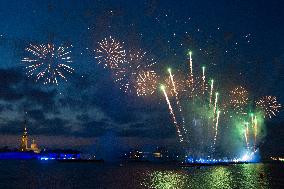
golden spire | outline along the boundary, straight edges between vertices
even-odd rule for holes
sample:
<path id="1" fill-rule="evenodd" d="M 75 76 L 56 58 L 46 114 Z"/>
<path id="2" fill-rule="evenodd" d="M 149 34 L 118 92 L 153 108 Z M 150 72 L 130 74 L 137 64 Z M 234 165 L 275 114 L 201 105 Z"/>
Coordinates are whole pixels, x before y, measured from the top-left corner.
<path id="1" fill-rule="evenodd" d="M 24 126 L 24 135 L 28 135 L 27 134 L 26 121 L 25 119 Z"/>

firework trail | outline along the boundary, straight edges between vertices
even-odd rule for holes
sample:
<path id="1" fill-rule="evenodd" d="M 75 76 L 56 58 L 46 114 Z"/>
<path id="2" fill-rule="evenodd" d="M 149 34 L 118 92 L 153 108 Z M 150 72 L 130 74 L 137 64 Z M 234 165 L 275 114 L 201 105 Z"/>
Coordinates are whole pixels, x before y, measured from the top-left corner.
<path id="1" fill-rule="evenodd" d="M 187 83 L 186 77 L 184 77 L 181 73 L 177 72 L 175 74 L 171 73 L 173 78 L 176 78 L 174 79 L 175 89 L 176 91 L 179 95 L 182 94 L 187 91 L 186 85 Z M 168 76 L 164 79 L 165 85 L 165 87 L 169 90 L 167 91 L 169 96 L 170 97 L 175 97 L 175 92 L 172 86 L 172 82 L 171 77 L 170 75 L 166 75 Z"/>
<path id="2" fill-rule="evenodd" d="M 138 73 L 135 89 L 136 87 L 137 92 L 137 96 L 143 96 L 152 95 L 155 91 L 157 87 L 157 81 L 158 77 L 156 73 L 155 72 L 151 70 L 152 71 L 143 71 L 143 70 Z"/>
<path id="3" fill-rule="evenodd" d="M 254 149 L 256 149 L 256 145 L 257 135 L 257 129 L 258 125 L 257 122 L 257 118 L 258 117 L 254 116 Z"/>
<path id="4" fill-rule="evenodd" d="M 213 145 L 215 148 L 215 145 L 218 133 L 218 129 L 219 121 L 220 111 L 217 111 L 217 115 L 215 129 L 215 133 Z"/>
<path id="5" fill-rule="evenodd" d="M 177 133 L 179 137 L 180 142 L 184 141 L 183 140 L 183 138 L 178 124 L 174 113 L 173 110 L 173 109 L 170 102 L 166 92 L 165 90 L 165 86 L 162 85 L 161 88 L 163 92 L 169 108 L 170 113 L 172 116 L 174 124 L 176 127 Z"/>
<path id="6" fill-rule="evenodd" d="M 276 116 L 276 113 L 278 113 L 280 108 L 281 108 L 281 104 L 278 103 L 276 97 L 274 96 L 263 96 L 265 97 L 261 97 L 257 102 L 256 100 L 256 107 L 264 112 L 264 118 L 268 116 L 270 118 L 272 118 L 272 116 Z"/>
<path id="7" fill-rule="evenodd" d="M 62 78 L 66 81 L 68 80 L 65 76 L 66 73 L 73 73 L 75 70 L 66 64 L 72 63 L 72 60 L 70 56 L 71 51 L 67 47 L 59 46 L 57 49 L 54 44 L 47 43 L 49 44 L 32 45 L 31 43 L 25 50 L 33 55 L 30 57 L 26 57 L 22 59 L 22 62 L 29 65 L 25 67 L 28 71 L 26 73 L 28 77 L 35 77 L 36 82 L 42 79 L 44 84 L 54 84 L 58 85 L 58 77 Z"/>
<path id="8" fill-rule="evenodd" d="M 185 127 L 185 120 L 183 114 L 181 105 L 178 97 L 178 93 L 176 89 L 176 87 L 173 76 L 171 72 L 171 70 L 169 67 L 168 71 L 170 75 L 171 82 L 173 87 L 173 89 L 175 96 L 177 105 L 179 109 L 180 114 L 181 114 L 183 126 L 182 125 L 183 130 L 185 133 L 186 135 L 187 133 L 187 129 Z"/>
<path id="9" fill-rule="evenodd" d="M 218 96 L 219 94 L 217 91 L 215 94 L 214 110 L 213 113 L 213 122 L 215 119 L 215 115 L 217 107 Z"/>
<path id="10" fill-rule="evenodd" d="M 108 68 L 113 69 L 119 67 L 119 65 L 125 62 L 126 54 L 123 45 L 123 41 L 122 43 L 115 39 L 110 36 L 109 38 L 106 38 L 100 42 L 98 42 L 98 47 L 95 51 L 97 55 L 95 58 L 98 60 L 98 64 L 103 64 L 104 68 Z"/>
<path id="11" fill-rule="evenodd" d="M 193 77 L 193 69 L 192 56 L 192 51 L 189 51 L 188 53 L 190 61 L 189 64 L 190 62 L 190 77 Z"/>
<path id="12" fill-rule="evenodd" d="M 188 52 L 189 60 L 189 66 L 190 70 L 189 77 L 187 81 L 187 83 L 189 87 L 189 97 L 194 97 L 194 94 L 192 94 L 196 91 L 194 91 L 195 89 L 194 85 L 193 70 L 192 54 L 192 51 L 190 51 Z"/>
<path id="13" fill-rule="evenodd" d="M 213 91 L 214 85 L 214 81 L 212 78 L 210 86 L 210 95 L 209 102 L 211 106 L 212 100 Z"/>
<path id="14" fill-rule="evenodd" d="M 245 123 L 245 128 L 246 126 L 244 134 L 245 138 L 245 140 L 247 148 L 249 148 L 249 144 L 248 139 L 249 141 L 248 136 L 248 124 L 250 123 L 246 122 Z"/>
<path id="15" fill-rule="evenodd" d="M 246 130 L 248 142 L 248 146 L 249 144 L 250 139 L 249 135 L 250 137 L 249 132 L 249 123 L 247 122 L 246 126 Z"/>
<path id="16" fill-rule="evenodd" d="M 251 110 L 248 97 L 249 97 L 247 90 L 241 86 L 233 87 L 233 90 L 228 90 L 228 99 L 220 97 L 213 80 L 207 85 L 210 85 L 209 98 L 209 106 L 207 106 L 208 100 L 208 96 L 202 95 L 207 91 L 206 84 L 205 67 L 202 67 L 201 77 L 197 73 L 193 75 L 191 51 L 189 54 L 189 60 L 190 72 L 180 77 L 180 75 L 173 75 L 170 69 L 168 71 L 170 76 L 165 79 L 167 87 L 167 92 L 164 86 L 161 87 L 168 105 L 169 110 L 178 134 L 180 142 L 182 142 L 192 136 L 191 140 L 192 150 L 188 145 L 187 154 L 194 156 L 206 155 L 206 157 L 219 156 L 219 153 L 214 153 L 217 140 L 224 140 L 224 144 L 220 143 L 220 147 L 228 149 L 229 146 L 234 148 L 236 147 L 243 148 L 245 141 L 247 154 L 252 150 L 256 153 L 258 131 L 263 118 L 256 115 L 263 113 L 265 116 L 270 117 L 278 112 L 281 106 L 276 100 L 276 97 L 268 96 L 263 97 L 256 101 L 256 105 L 257 111 L 249 117 L 247 112 Z M 174 110 L 170 101 L 167 93 L 171 94 L 176 102 L 176 106 L 173 107 L 178 110 Z M 226 142 L 237 141 L 239 137 L 244 137 L 244 141 L 238 144 L 235 143 L 226 145 Z M 240 125 L 241 132 L 236 132 L 240 135 L 235 136 L 233 129 L 239 128 Z M 224 137 L 219 133 L 228 133 L 230 137 Z M 176 119 L 176 116 L 183 118 L 182 122 Z M 185 132 L 185 128 L 191 134 L 190 136 Z M 224 123 L 227 127 L 221 127 L 219 126 Z M 206 154 L 205 149 L 208 153 L 212 152 L 212 154 Z M 222 119 L 220 119 L 221 113 L 222 111 Z M 187 112 L 188 113 L 183 115 L 183 112 Z M 232 128 L 228 126 L 232 124 Z M 199 146 L 196 150 L 195 146 Z M 247 157 L 243 158 L 247 161 Z"/>
<path id="17" fill-rule="evenodd" d="M 205 68 L 203 65 L 202 70 L 202 79 L 203 83 L 202 84 L 202 89 L 204 95 L 205 89 Z"/>

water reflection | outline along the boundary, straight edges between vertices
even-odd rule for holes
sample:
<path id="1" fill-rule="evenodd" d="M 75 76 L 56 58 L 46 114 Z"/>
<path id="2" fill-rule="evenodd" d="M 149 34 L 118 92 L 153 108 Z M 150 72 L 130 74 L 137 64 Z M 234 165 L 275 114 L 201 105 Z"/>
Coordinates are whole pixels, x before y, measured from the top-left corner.
<path id="1" fill-rule="evenodd" d="M 200 169 L 192 168 L 188 168 L 181 170 L 169 171 L 171 170 L 157 171 L 150 171 L 145 173 L 143 181 L 141 185 L 146 188 L 161 189 L 179 189 L 192 188 L 196 189 L 203 188 L 229 189 L 242 188 L 269 188 L 269 180 L 265 174 L 264 165 L 262 164 L 242 164 L 244 165 L 221 166 L 203 167 Z"/>
<path id="2" fill-rule="evenodd" d="M 205 176 L 206 179 L 205 180 L 207 183 L 207 187 L 212 188 L 233 188 L 233 179 L 230 170 L 229 171 L 228 167 L 214 167 L 211 172 L 207 173 Z"/>
<path id="3" fill-rule="evenodd" d="M 151 173 L 149 171 L 148 175 L 151 178 L 147 181 L 146 179 L 141 185 L 147 187 L 145 188 L 163 189 L 183 188 L 187 187 L 186 186 L 186 183 L 187 177 L 185 173 L 174 171 L 155 171 Z"/>
<path id="4" fill-rule="evenodd" d="M 265 173 L 264 164 L 245 164 L 238 166 L 240 173 L 240 175 L 239 180 L 243 182 L 240 182 L 242 188 L 249 188 L 247 189 L 254 188 L 269 188 L 269 179 L 268 181 L 267 176 Z"/>
<path id="5" fill-rule="evenodd" d="M 248 164 L 224 166 L 216 166 L 202 167 L 198 170 L 196 167 L 188 168 L 184 168 L 171 164 L 153 165 L 146 163 L 136 164 L 129 164 L 122 167 L 109 164 L 64 163 L 49 162 L 43 163 L 35 161 L 0 161 L 0 188 L 19 189 L 45 189 L 50 188 L 55 189 L 59 188 L 70 189 L 75 189 L 79 188 L 88 189 L 98 188 L 105 189 L 111 188 L 120 189 L 147 188 L 158 189 L 208 189 L 220 189 L 224 188 L 229 189 L 264 188 L 284 188 L 284 164 Z"/>

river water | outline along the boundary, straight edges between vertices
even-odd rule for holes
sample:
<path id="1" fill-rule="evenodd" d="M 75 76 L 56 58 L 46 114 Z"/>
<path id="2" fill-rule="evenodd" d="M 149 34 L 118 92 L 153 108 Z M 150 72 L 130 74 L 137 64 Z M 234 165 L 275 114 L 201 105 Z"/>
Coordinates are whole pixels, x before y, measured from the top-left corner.
<path id="1" fill-rule="evenodd" d="M 6 161 L 2 160 L 0 163 L 0 189 L 77 189 L 107 188 L 114 189 L 154 188 L 161 189 L 195 188 L 199 189 L 214 188 L 218 189 L 225 188 L 239 189 L 268 188 L 284 188 L 284 164 L 247 164 L 223 166 L 210 166 L 198 168 L 194 167 L 188 168 L 183 168 L 173 164 L 129 163 L 119 167 L 119 163 L 108 164 L 110 163 L 66 163 L 51 161 Z"/>

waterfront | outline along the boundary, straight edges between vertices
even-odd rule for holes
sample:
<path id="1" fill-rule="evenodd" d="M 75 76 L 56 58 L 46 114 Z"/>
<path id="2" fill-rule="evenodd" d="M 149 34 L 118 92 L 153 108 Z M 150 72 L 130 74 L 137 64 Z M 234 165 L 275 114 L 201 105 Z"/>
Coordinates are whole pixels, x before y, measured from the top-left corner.
<path id="1" fill-rule="evenodd" d="M 85 188 L 83 189 L 100 188 L 156 188 L 161 189 L 182 188 L 284 188 L 284 181 L 283 164 L 247 164 L 223 166 L 214 166 L 202 167 L 198 170 L 196 167 L 186 168 L 178 167 L 172 164 L 131 163 L 121 166 L 117 163 L 112 164 L 106 163 L 61 163 L 53 161 L 10 161 L 0 161 L 0 188 L 5 188 L 14 189 L 18 188 L 25 189 L 55 189 L 59 188 L 70 189 Z"/>

